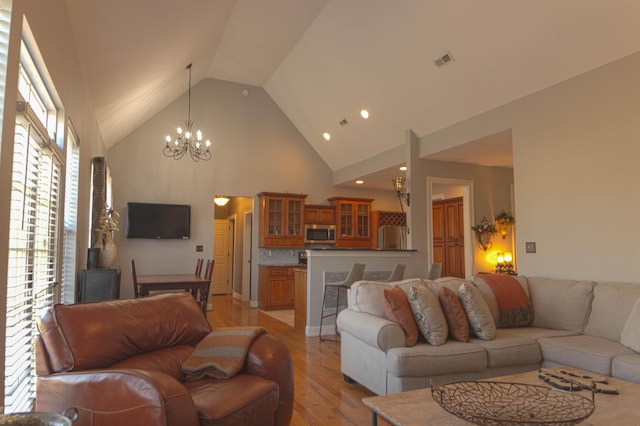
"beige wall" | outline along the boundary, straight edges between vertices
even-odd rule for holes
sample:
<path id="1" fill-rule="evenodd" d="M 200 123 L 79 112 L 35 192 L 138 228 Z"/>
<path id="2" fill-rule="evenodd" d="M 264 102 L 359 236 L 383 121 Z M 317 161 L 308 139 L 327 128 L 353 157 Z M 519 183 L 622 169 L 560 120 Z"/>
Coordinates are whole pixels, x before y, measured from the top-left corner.
<path id="1" fill-rule="evenodd" d="M 421 154 L 425 155 L 507 129 L 512 129 L 514 157 L 514 181 L 516 225 L 516 247 L 520 274 L 556 277 L 640 281 L 640 223 L 637 219 L 640 203 L 637 186 L 640 182 L 640 169 L 637 165 L 640 158 L 640 86 L 637 79 L 640 74 L 640 54 L 635 54 L 427 136 L 421 138 Z M 537 254 L 525 254 L 526 241 L 537 242 Z"/>

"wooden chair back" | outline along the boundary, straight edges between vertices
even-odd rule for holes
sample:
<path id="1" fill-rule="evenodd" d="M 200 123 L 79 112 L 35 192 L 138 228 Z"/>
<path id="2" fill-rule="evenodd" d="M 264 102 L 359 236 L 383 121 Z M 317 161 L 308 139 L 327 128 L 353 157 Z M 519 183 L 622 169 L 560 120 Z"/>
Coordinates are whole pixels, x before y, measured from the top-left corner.
<path id="1" fill-rule="evenodd" d="M 203 261 L 205 261 L 201 258 L 198 258 L 197 261 L 196 265 L 195 274 L 197 276 L 201 276 L 203 265 Z"/>
<path id="2" fill-rule="evenodd" d="M 212 273 L 214 265 L 214 260 L 210 259 L 206 261 L 207 262 L 205 270 L 205 274 L 204 278 L 207 280 L 211 280 L 212 278 Z"/>
<path id="3" fill-rule="evenodd" d="M 139 297 L 139 293 L 137 281 L 137 277 L 134 258 L 130 262 L 131 271 L 133 280 L 134 294 L 135 298 Z"/>

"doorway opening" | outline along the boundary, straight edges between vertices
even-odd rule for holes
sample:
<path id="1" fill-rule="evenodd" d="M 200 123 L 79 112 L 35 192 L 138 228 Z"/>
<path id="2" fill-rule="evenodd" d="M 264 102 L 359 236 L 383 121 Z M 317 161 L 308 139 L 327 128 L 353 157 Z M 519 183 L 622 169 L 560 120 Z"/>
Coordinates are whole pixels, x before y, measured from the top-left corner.
<path id="1" fill-rule="evenodd" d="M 250 300 L 250 296 L 252 244 L 252 227 L 253 197 L 231 196 L 229 202 L 223 206 L 214 205 L 214 228 L 213 243 L 214 269 L 211 288 L 211 294 L 231 294 L 236 298 L 246 301 Z"/>
<path id="2" fill-rule="evenodd" d="M 439 257 L 438 250 L 447 248 L 437 245 L 441 242 L 436 241 L 434 246 L 434 223 L 433 216 L 435 199 L 436 205 L 440 204 L 439 200 L 461 198 L 461 205 L 451 207 L 451 211 L 455 208 L 460 216 L 458 226 L 462 227 L 460 231 L 464 237 L 448 248 L 453 251 L 450 256 L 456 256 L 461 263 L 456 270 L 464 269 L 464 278 L 471 278 L 474 273 L 474 264 L 473 239 L 469 235 L 473 213 L 473 180 L 427 176 L 427 211 L 431 213 L 428 217 L 428 248 L 429 246 L 428 260 L 430 264 L 436 262 Z M 451 269 L 443 265 L 443 272 Z M 458 257 L 464 256 L 463 260 Z"/>

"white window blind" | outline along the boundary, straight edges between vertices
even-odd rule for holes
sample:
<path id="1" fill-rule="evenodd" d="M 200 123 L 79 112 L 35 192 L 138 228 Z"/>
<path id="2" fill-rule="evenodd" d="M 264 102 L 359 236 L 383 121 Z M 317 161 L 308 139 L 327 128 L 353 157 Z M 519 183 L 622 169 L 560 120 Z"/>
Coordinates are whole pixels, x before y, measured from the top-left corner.
<path id="1" fill-rule="evenodd" d="M 72 125 L 70 123 L 67 130 L 67 141 L 66 162 L 64 218 L 63 235 L 62 287 L 62 299 L 63 303 L 70 304 L 75 302 L 75 284 L 77 216 L 78 183 L 79 177 L 79 151 L 76 134 Z"/>
<path id="2" fill-rule="evenodd" d="M 44 138 L 26 116 L 18 116 L 16 122 L 11 199 L 8 276 L 7 285 L 7 317 L 5 359 L 5 413 L 28 411 L 32 410 L 35 397 L 35 362 L 33 340 L 36 333 L 36 321 L 56 299 L 57 253 L 61 170 L 61 164 L 47 145 L 48 138 Z"/>

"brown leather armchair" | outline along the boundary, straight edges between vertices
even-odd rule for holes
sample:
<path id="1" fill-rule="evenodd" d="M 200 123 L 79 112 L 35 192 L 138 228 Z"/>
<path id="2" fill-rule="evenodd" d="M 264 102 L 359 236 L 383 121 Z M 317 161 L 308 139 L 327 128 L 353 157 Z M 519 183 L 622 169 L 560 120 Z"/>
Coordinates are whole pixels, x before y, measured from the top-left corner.
<path id="1" fill-rule="evenodd" d="M 36 367 L 38 376 L 36 406 L 37 411 L 62 412 L 72 406 L 80 412 L 74 426 L 161 425 L 174 426 L 219 425 L 288 425 L 292 416 L 294 386 L 291 356 L 284 344 L 267 333 L 257 337 L 251 346 L 242 371 L 229 379 L 221 380 L 208 378 L 185 382 L 181 370 L 182 363 L 189 357 L 197 343 L 210 332 L 211 328 L 194 299 L 187 291 L 140 298 L 71 305 L 55 305 L 37 322 L 40 333 L 36 340 Z"/>

